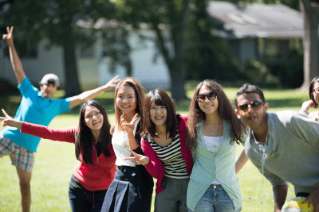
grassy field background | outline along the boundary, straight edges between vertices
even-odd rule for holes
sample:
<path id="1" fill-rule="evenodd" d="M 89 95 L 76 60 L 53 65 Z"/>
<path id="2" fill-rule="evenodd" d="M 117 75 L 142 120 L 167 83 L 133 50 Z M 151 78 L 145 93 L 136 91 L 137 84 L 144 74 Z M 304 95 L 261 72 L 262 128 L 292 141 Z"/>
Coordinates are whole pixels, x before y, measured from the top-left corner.
<path id="1" fill-rule="evenodd" d="M 42 139 L 35 155 L 35 164 L 33 170 L 31 184 L 32 199 L 31 212 L 71 212 L 68 200 L 68 184 L 72 174 L 72 171 L 77 162 L 75 156 L 74 145 L 66 143 Z M 264 178 L 263 194 L 262 192 L 263 202 L 264 203 L 260 204 L 262 176 L 249 160 L 238 175 L 243 199 L 243 212 L 266 212 L 273 211 L 273 199 L 272 188 L 268 181 Z M 16 212 L 20 211 L 20 195 L 17 176 L 15 167 L 11 165 L 10 156 L 4 156 L 0 161 L 0 212 Z M 270 112 L 275 112 L 281 110 L 299 110 L 302 103 L 308 99 L 308 94 L 297 90 L 264 90 L 265 96 L 270 105 Z M 50 127 L 59 128 L 74 126 L 78 124 L 78 116 L 79 106 L 71 112 L 58 116 L 51 122 Z M 1 96 L 0 101 L 0 108 L 4 108 L 13 117 L 21 99 L 20 94 L 13 95 Z M 111 123 L 114 119 L 113 93 L 105 93 L 96 98 L 106 107 L 109 117 Z M 190 100 L 187 100 L 176 103 L 178 112 L 188 114 Z M 227 95 L 230 100 L 234 101 L 235 93 L 238 88 L 224 88 Z M 287 199 L 292 198 L 294 194 L 293 188 L 290 184 Z M 190 99 L 193 95 L 193 86 L 189 85 L 187 94 Z M 237 147 L 237 157 L 242 149 L 242 145 Z M 63 96 L 63 91 L 57 93 L 56 97 Z M 252 198 L 248 201 L 248 197 L 252 192 Z"/>

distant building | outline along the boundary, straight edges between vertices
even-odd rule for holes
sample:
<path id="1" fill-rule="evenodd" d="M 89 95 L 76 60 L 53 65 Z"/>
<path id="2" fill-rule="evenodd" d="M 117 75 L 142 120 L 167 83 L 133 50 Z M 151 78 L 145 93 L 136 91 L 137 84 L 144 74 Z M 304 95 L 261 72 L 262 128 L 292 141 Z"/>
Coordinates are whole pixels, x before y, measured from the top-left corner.
<path id="1" fill-rule="evenodd" d="M 213 1 L 209 3 L 207 10 L 212 18 L 215 27 L 211 30 L 213 34 L 227 39 L 234 55 L 242 61 L 249 59 L 257 59 L 267 57 L 281 58 L 286 53 L 289 48 L 300 47 L 303 35 L 303 18 L 301 13 L 284 5 L 262 4 L 245 4 L 243 3 L 238 5 L 227 2 L 219 2 Z"/>

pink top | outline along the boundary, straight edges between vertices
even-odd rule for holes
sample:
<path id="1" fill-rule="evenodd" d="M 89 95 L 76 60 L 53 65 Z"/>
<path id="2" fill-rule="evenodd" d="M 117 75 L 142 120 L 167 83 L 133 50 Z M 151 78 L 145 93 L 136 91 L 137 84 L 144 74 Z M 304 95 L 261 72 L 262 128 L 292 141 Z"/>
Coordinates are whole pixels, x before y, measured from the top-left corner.
<path id="1" fill-rule="evenodd" d="M 157 194 L 164 190 L 164 185 L 163 187 L 162 181 L 164 177 L 165 171 L 164 166 L 147 140 L 144 140 L 144 136 L 141 140 L 141 146 L 145 155 L 149 157 L 149 163 L 145 166 L 147 170 L 151 176 L 157 179 L 156 188 L 156 194 Z M 186 170 L 188 175 L 190 176 L 193 167 L 193 163 L 192 156 L 190 149 L 186 146 L 187 126 L 187 122 L 188 116 L 186 115 L 179 115 L 181 119 L 181 120 L 178 127 L 181 147 L 181 153 L 186 163 Z"/>
<path id="2" fill-rule="evenodd" d="M 109 147 L 111 155 L 107 157 L 102 152 L 98 158 L 97 157 L 95 147 L 92 140 L 93 149 L 92 152 L 92 158 L 95 164 L 87 164 L 82 161 L 82 153 L 80 153 L 80 158 L 77 164 L 73 170 L 73 174 L 75 177 L 81 184 L 84 188 L 90 191 L 95 191 L 108 189 L 114 177 L 116 169 L 115 160 L 117 159 L 111 146 Z M 58 141 L 63 141 L 71 143 L 75 143 L 75 134 L 77 131 L 78 127 L 73 127 L 61 129 L 54 129 L 44 126 L 28 123 L 23 122 L 21 132 L 29 134 L 46 139 Z"/>

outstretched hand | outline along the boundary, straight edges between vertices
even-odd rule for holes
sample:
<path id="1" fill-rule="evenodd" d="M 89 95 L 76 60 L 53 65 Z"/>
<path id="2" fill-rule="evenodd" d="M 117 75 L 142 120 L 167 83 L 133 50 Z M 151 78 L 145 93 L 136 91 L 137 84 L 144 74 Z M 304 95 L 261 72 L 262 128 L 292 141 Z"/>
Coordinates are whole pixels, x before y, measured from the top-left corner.
<path id="1" fill-rule="evenodd" d="M 121 128 L 129 134 L 132 133 L 133 135 L 133 131 L 134 129 L 135 123 L 138 119 L 138 114 L 136 113 L 132 119 L 130 123 L 127 123 L 124 119 L 124 114 L 122 115 L 120 120 L 121 124 Z"/>
<path id="2" fill-rule="evenodd" d="M 13 43 L 13 25 L 12 27 L 8 27 L 6 28 L 7 30 L 7 34 L 3 34 L 2 38 L 7 41 L 8 46 L 9 45 L 12 45 Z"/>
<path id="3" fill-rule="evenodd" d="M 303 202 L 304 203 L 308 203 L 306 202 L 312 201 L 314 205 L 314 209 L 313 212 L 319 212 L 319 188 L 316 190 L 307 197 Z"/>
<path id="4" fill-rule="evenodd" d="M 3 126 L 8 126 L 15 127 L 19 129 L 21 129 L 22 125 L 23 124 L 19 121 L 15 120 L 7 114 L 5 110 L 3 108 L 2 111 L 5 117 L 0 117 L 1 120 L 3 120 L 2 123 Z"/>
<path id="5" fill-rule="evenodd" d="M 304 102 L 303 101 L 302 108 L 301 106 L 302 110 L 310 111 L 309 110 L 309 108 L 314 108 L 314 101 L 313 100 L 309 100 Z"/>
<path id="6" fill-rule="evenodd" d="M 149 160 L 150 159 L 146 156 L 138 154 L 131 150 L 129 150 L 133 155 L 135 157 L 126 158 L 123 160 L 129 160 L 137 165 L 144 165 L 144 166 L 148 164 Z"/>
<path id="7" fill-rule="evenodd" d="M 119 78 L 119 75 L 117 75 L 113 78 L 105 85 L 108 90 L 112 88 L 115 88 L 118 82 L 122 80 Z"/>

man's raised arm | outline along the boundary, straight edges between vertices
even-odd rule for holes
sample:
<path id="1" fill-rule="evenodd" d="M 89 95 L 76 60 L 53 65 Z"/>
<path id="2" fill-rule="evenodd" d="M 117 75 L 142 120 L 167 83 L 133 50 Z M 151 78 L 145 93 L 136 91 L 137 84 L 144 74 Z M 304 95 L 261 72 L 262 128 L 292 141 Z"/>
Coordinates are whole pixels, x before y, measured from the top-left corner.
<path id="1" fill-rule="evenodd" d="M 103 92 L 104 92 L 116 87 L 116 85 L 120 80 L 118 75 L 117 75 L 107 83 L 104 85 L 94 89 L 87 91 L 84 92 L 78 95 L 71 97 L 71 100 L 69 108 L 71 109 L 87 101 L 88 100 L 96 98 L 97 96 Z"/>
<path id="2" fill-rule="evenodd" d="M 26 75 L 23 69 L 23 67 L 20 60 L 15 48 L 13 40 L 13 25 L 11 28 L 7 27 L 7 34 L 5 34 L 3 35 L 3 39 L 6 40 L 7 43 L 9 47 L 9 51 L 10 59 L 14 72 L 15 73 L 18 84 L 19 85 L 26 77 Z"/>

